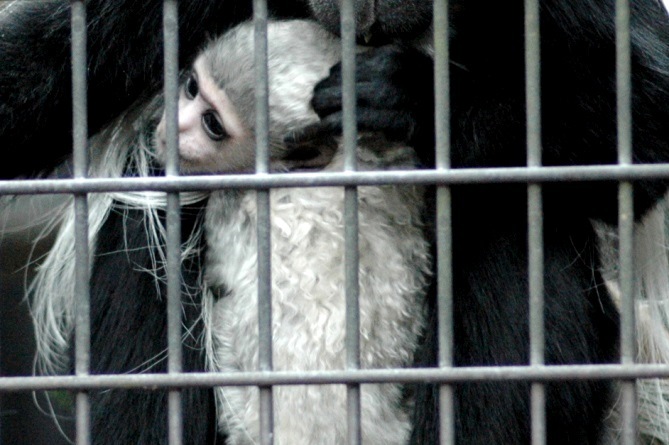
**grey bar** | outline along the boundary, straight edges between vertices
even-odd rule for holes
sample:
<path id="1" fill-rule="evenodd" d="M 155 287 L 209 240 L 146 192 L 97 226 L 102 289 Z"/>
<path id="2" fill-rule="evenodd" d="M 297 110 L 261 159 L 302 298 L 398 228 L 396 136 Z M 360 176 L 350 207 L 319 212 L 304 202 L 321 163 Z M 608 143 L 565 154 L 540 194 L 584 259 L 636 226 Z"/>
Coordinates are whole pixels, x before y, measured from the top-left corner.
<path id="1" fill-rule="evenodd" d="M 163 7 L 164 64 L 164 85 L 166 128 L 166 150 L 165 173 L 167 177 L 179 176 L 178 135 L 178 122 L 179 66 L 178 53 L 179 49 L 178 34 L 179 30 L 178 19 L 178 0 L 164 0 Z"/>
<path id="2" fill-rule="evenodd" d="M 621 364 L 633 364 L 636 356 L 636 341 L 633 263 L 633 236 L 634 228 L 633 187 L 631 182 L 625 181 L 619 184 L 619 282 L 621 294 Z M 617 97 L 618 161 L 621 165 L 630 165 L 632 161 L 632 110 L 630 18 L 630 9 L 629 0 L 616 0 L 616 75 Z M 637 397 L 635 380 L 621 381 L 622 401 L 622 444 L 635 445 L 637 434 Z"/>
<path id="3" fill-rule="evenodd" d="M 166 253 L 167 263 L 166 267 L 167 281 L 167 307 L 168 329 L 168 373 L 173 374 L 182 373 L 182 327 L 181 314 L 182 310 L 181 303 L 181 226 L 179 194 L 170 192 L 167 197 L 166 224 Z M 183 417 L 181 389 L 175 388 L 168 394 L 168 411 L 169 445 L 181 445 L 183 441 Z"/>
<path id="4" fill-rule="evenodd" d="M 543 280 L 544 268 L 542 188 L 539 183 L 528 183 L 528 258 L 529 292 L 530 366 L 542 366 L 544 362 L 545 333 L 544 328 L 544 284 Z M 540 38 L 540 13 L 538 0 L 525 0 L 525 59 L 527 135 L 527 167 L 540 167 L 542 163 L 541 128 L 541 65 Z M 546 422 L 545 389 L 542 383 L 533 383 L 531 387 L 531 407 L 532 445 L 542 445 L 546 443 Z"/>
<path id="5" fill-rule="evenodd" d="M 259 343 L 259 371 L 273 371 L 272 351 L 271 262 L 270 189 L 258 189 L 257 195 L 258 303 Z M 269 103 L 267 55 L 268 54 L 267 27 L 268 13 L 266 0 L 254 0 L 254 32 L 256 115 L 256 175 L 265 176 L 269 171 Z M 259 386 L 260 396 L 260 444 L 271 445 L 273 441 L 274 422 L 273 417 L 273 398 L 271 386 Z"/>
<path id="6" fill-rule="evenodd" d="M 88 177 L 88 133 L 87 110 L 87 37 L 86 8 L 84 0 L 71 0 L 71 22 L 72 88 L 73 126 L 73 143 L 74 177 L 79 179 Z"/>
<path id="7" fill-rule="evenodd" d="M 528 187 L 528 250 L 530 323 L 530 366 L 542 366 L 544 362 L 545 333 L 544 328 L 544 281 L 543 216 L 542 206 L 541 185 L 532 183 Z M 547 442 L 546 423 L 545 389 L 542 384 L 532 383 L 531 391 L 532 445 L 543 445 Z"/>
<path id="8" fill-rule="evenodd" d="M 269 104 L 268 71 L 267 60 L 268 54 L 267 27 L 268 13 L 266 0 L 254 0 L 253 6 L 254 8 L 254 42 L 255 88 L 256 114 L 255 118 L 256 130 L 256 173 L 269 173 Z"/>
<path id="9" fill-rule="evenodd" d="M 635 164 L 627 166 L 610 165 L 600 166 L 574 166 L 533 168 L 521 167 L 495 168 L 476 168 L 437 170 L 332 172 L 326 173 L 297 173 L 264 175 L 186 176 L 175 177 L 115 178 L 20 180 L 0 181 L 0 194 L 18 195 L 33 194 L 60 194 L 143 191 L 204 191 L 225 188 L 249 188 L 254 189 L 284 187 L 312 187 L 357 185 L 362 186 L 394 184 L 450 185 L 463 184 L 594 181 L 632 181 L 648 179 L 669 179 L 669 164 Z"/>
<path id="10" fill-rule="evenodd" d="M 90 353 L 90 302 L 88 228 L 88 204 L 86 195 L 75 195 L 74 200 L 75 222 L 75 290 L 76 301 L 75 324 L 75 373 L 77 377 L 89 375 Z M 86 445 L 90 443 L 90 402 L 87 393 L 79 392 L 76 396 L 76 417 L 77 445 Z"/>
<path id="11" fill-rule="evenodd" d="M 355 72 L 356 74 L 356 64 L 355 55 L 356 43 L 355 39 L 356 35 L 354 0 L 341 0 L 341 33 L 342 55 L 342 84 L 343 128 L 343 141 L 345 153 L 345 171 L 355 171 L 357 168 L 357 115 L 356 104 L 357 100 L 355 87 L 356 83 Z"/>
<path id="12" fill-rule="evenodd" d="M 358 202 L 357 189 L 348 187 L 345 190 L 345 271 L 346 293 L 346 339 L 347 369 L 360 369 L 359 313 L 358 258 L 359 254 L 358 239 Z M 347 389 L 347 416 L 348 444 L 360 444 L 362 435 L 360 418 L 361 414 L 360 387 L 356 384 L 348 384 Z"/>
<path id="13" fill-rule="evenodd" d="M 353 187 L 345 188 L 344 210 L 345 232 L 345 271 L 346 313 L 346 338 L 347 370 L 356 370 L 360 369 L 360 348 L 359 327 L 360 323 L 359 302 L 359 285 L 358 266 L 359 262 L 358 227 L 358 196 L 357 189 Z M 347 408 L 348 444 L 360 444 L 362 435 L 360 418 L 361 414 L 360 387 L 356 384 L 349 384 L 347 388 Z"/>
<path id="14" fill-rule="evenodd" d="M 0 381 L 0 392 L 66 389 L 71 390 L 95 390 L 107 388 L 135 388 L 149 390 L 158 390 L 164 388 L 177 388 L 210 387 L 227 385 L 234 386 L 249 386 L 331 384 L 390 383 L 449 383 L 500 381 L 520 381 L 543 382 L 579 380 L 605 380 L 669 378 L 669 366 L 653 364 L 622 365 L 618 364 L 570 365 L 531 367 L 526 366 L 427 368 L 342 370 L 338 371 L 272 371 L 216 373 L 212 372 L 167 374 L 140 374 L 34 377 L 3 377 Z"/>
<path id="15" fill-rule="evenodd" d="M 87 84 L 86 74 L 87 70 L 87 31 L 85 3 L 81 0 L 72 0 L 71 5 L 71 30 L 73 131 L 74 177 L 78 179 L 87 177 L 88 163 Z M 75 319 L 75 377 L 88 377 L 90 362 L 90 307 L 88 221 L 88 205 L 86 192 L 82 191 L 74 196 L 75 226 L 75 294 L 76 298 Z M 87 392 L 81 391 L 76 394 L 76 445 L 87 445 L 91 443 L 90 430 L 90 402 Z"/>
<path id="16" fill-rule="evenodd" d="M 175 192 L 169 192 L 167 198 L 166 225 L 166 252 L 168 347 L 168 374 L 176 374 L 182 372 L 181 280 L 181 225 L 179 195 Z M 164 0 L 163 7 L 164 63 L 164 85 L 166 124 L 166 162 L 165 173 L 166 177 L 175 177 L 179 175 L 178 138 L 178 92 L 179 88 L 178 33 L 178 0 Z M 183 441 L 183 418 L 181 398 L 181 389 L 172 387 L 168 395 L 168 433 L 170 445 L 181 445 Z"/>
<path id="17" fill-rule="evenodd" d="M 345 231 L 346 335 L 347 370 L 356 370 L 360 368 L 359 309 L 359 284 L 358 207 L 357 186 L 346 186 L 344 203 Z M 341 5 L 342 67 L 343 140 L 345 157 L 345 171 L 355 171 L 357 167 L 357 131 L 355 77 L 356 68 L 355 51 L 355 41 L 356 27 L 353 0 L 342 0 Z M 348 443 L 352 445 L 361 443 L 361 424 L 360 387 L 354 383 L 347 386 L 347 411 Z"/>
<path id="18" fill-rule="evenodd" d="M 359 327 L 360 323 L 359 304 L 359 281 L 358 272 L 359 262 L 358 229 L 358 194 L 356 184 L 345 187 L 344 209 L 345 229 L 345 281 L 346 303 L 346 338 L 347 370 L 356 370 L 360 369 L 360 348 Z M 344 170 L 349 172 L 357 170 L 357 133 L 355 77 L 356 67 L 355 53 L 356 43 L 356 30 L 354 0 L 341 0 L 340 5 L 342 56 L 342 94 L 343 116 L 343 139 L 345 158 Z M 360 444 L 362 439 L 361 420 L 360 385 L 350 383 L 347 387 L 347 414 L 348 444 L 353 445 Z"/>
<path id="19" fill-rule="evenodd" d="M 631 182 L 620 182 L 619 191 L 619 277 L 621 297 L 621 363 L 625 365 L 634 364 L 636 353 L 636 343 L 633 271 L 633 238 L 634 228 L 633 205 L 633 187 Z M 633 445 L 637 443 L 637 404 L 636 381 L 632 379 L 621 382 L 622 424 L 622 444 Z"/>
<path id="20" fill-rule="evenodd" d="M 631 66 L 630 16 L 630 11 L 629 0 L 616 0 L 616 70 L 618 149 L 619 163 L 625 165 L 632 163 L 632 116 L 631 107 L 632 103 Z"/>
<path id="21" fill-rule="evenodd" d="M 438 359 L 440 368 L 449 368 L 453 366 L 453 293 L 452 220 L 451 189 L 447 186 L 439 186 L 437 190 L 436 228 L 437 244 L 437 293 L 438 327 Z M 448 0 L 434 0 L 433 7 L 434 69 L 435 89 L 435 150 L 436 168 L 440 170 L 450 169 L 450 96 Z M 454 389 L 449 385 L 442 385 L 439 390 L 439 402 L 440 444 L 451 445 L 455 443 Z"/>

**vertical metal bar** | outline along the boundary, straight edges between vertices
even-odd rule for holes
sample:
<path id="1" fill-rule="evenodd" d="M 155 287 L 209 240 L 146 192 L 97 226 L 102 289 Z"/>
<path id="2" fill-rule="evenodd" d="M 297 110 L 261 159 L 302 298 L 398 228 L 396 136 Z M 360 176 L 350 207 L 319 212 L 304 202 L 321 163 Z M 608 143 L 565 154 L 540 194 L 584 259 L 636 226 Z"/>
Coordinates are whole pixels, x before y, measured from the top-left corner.
<path id="1" fill-rule="evenodd" d="M 437 244 L 438 342 L 439 347 L 438 358 L 440 368 L 453 367 L 453 285 L 451 189 L 447 186 L 437 186 L 437 208 L 436 227 Z M 435 54 L 434 58 L 435 98 L 435 131 L 436 169 L 450 169 L 450 92 L 448 0 L 435 0 L 433 4 L 433 34 Z M 451 445 L 455 443 L 455 428 L 454 395 L 452 385 L 442 385 L 439 392 L 440 440 L 441 445 Z"/>
<path id="2" fill-rule="evenodd" d="M 179 193 L 167 193 L 166 226 L 166 250 L 168 349 L 168 370 L 170 374 L 182 372 L 181 279 L 181 227 Z M 164 86 L 167 142 L 166 165 L 165 172 L 166 176 L 179 176 L 178 141 L 178 9 L 178 0 L 165 0 L 163 6 L 164 64 Z M 183 440 L 183 420 L 181 390 L 170 390 L 168 394 L 168 424 L 170 445 L 181 445 Z"/>
<path id="3" fill-rule="evenodd" d="M 529 288 L 530 364 L 536 367 L 544 364 L 545 334 L 544 329 L 544 284 L 543 280 L 544 268 L 543 233 L 542 186 L 538 183 L 529 183 L 528 188 L 528 262 Z M 538 0 L 525 0 L 525 42 L 526 110 L 527 165 L 529 168 L 542 166 L 541 127 L 540 14 Z M 546 442 L 545 385 L 533 382 L 531 391 L 532 445 L 542 445 Z"/>
<path id="4" fill-rule="evenodd" d="M 73 129 L 74 178 L 87 178 L 88 163 L 87 84 L 86 74 L 87 70 L 87 39 L 86 8 L 83 0 L 72 0 L 71 5 L 71 30 Z M 88 208 L 87 195 L 83 193 L 74 195 L 75 227 L 75 298 L 76 303 L 75 314 L 75 374 L 80 377 L 90 374 L 90 304 L 88 226 Z M 90 402 L 87 392 L 81 391 L 76 394 L 76 445 L 90 445 Z"/>
<path id="5" fill-rule="evenodd" d="M 621 295 L 621 364 L 634 364 L 636 355 L 636 340 L 633 267 L 633 237 L 634 225 L 633 202 L 633 187 L 631 182 L 625 180 L 619 184 L 619 276 Z M 617 103 L 618 161 L 622 165 L 632 164 L 632 107 L 630 16 L 629 0 L 616 0 L 616 69 Z M 622 443 L 631 445 L 636 443 L 637 429 L 636 413 L 637 397 L 635 380 L 622 382 Z"/>
<path id="6" fill-rule="evenodd" d="M 270 189 L 258 189 L 257 194 L 258 305 L 259 341 L 259 367 L 261 371 L 269 371 L 273 370 L 272 349 L 271 263 L 270 200 Z M 267 28 L 268 13 L 266 0 L 254 0 L 255 49 L 256 137 L 256 174 L 267 174 L 269 170 L 269 102 L 267 57 L 268 51 Z M 260 444 L 269 445 L 273 443 L 273 433 L 274 427 L 272 386 L 259 387 L 260 397 Z"/>
<path id="7" fill-rule="evenodd" d="M 86 178 L 88 167 L 88 152 L 87 103 L 87 81 L 86 77 L 87 67 L 87 39 L 86 8 L 84 0 L 71 0 L 71 15 L 72 19 L 71 32 L 72 48 L 71 46 L 72 58 L 73 132 L 74 178 Z"/>
<path id="8" fill-rule="evenodd" d="M 360 324 L 359 303 L 359 282 L 358 271 L 359 263 L 358 226 L 358 187 L 345 187 L 344 205 L 345 239 L 346 326 L 346 337 L 347 369 L 355 370 L 360 368 L 360 345 L 359 328 Z M 356 24 L 354 2 L 350 0 L 342 0 L 340 7 L 342 46 L 342 74 L 343 138 L 345 157 L 345 171 L 355 171 L 357 167 L 357 145 L 355 73 L 356 69 L 355 50 Z M 347 415 L 348 443 L 352 445 L 362 443 L 360 385 L 350 383 L 347 387 Z"/>
<path id="9" fill-rule="evenodd" d="M 345 154 L 345 171 L 355 171 L 357 168 L 357 138 L 356 89 L 355 91 L 356 81 L 355 75 L 356 69 L 355 51 L 356 45 L 356 29 L 354 0 L 342 0 L 341 5 L 342 74 L 342 84 L 343 126 L 343 139 Z"/>

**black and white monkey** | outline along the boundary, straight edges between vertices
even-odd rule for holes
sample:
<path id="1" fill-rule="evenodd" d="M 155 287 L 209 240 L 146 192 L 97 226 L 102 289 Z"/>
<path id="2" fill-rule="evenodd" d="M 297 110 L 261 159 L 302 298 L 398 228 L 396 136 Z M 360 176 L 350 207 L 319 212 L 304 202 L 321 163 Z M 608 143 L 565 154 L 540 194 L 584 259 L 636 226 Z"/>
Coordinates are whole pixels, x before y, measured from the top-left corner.
<path id="1" fill-rule="evenodd" d="M 453 186 L 455 325 L 455 366 L 521 364 L 528 363 L 526 196 L 524 185 L 478 185 Z M 523 1 L 458 0 L 450 2 L 452 166 L 456 167 L 525 165 Z M 541 2 L 543 163 L 547 165 L 610 164 L 616 161 L 614 18 L 614 2 L 594 0 L 545 0 Z M 617 207 L 614 182 L 545 184 L 544 206 L 546 362 L 550 364 L 617 362 L 618 313 L 607 288 L 592 219 L 614 224 Z M 0 147 L 10 147 L 19 159 L 1 166 L 0 176 L 10 178 L 47 168 L 69 151 L 69 54 L 62 42 L 67 40 L 67 1 L 15 5 L 0 17 L 3 37 L 0 41 Z M 141 270 L 153 268 L 143 209 L 108 213 L 113 196 L 95 219 L 106 235 L 98 239 L 93 271 L 93 372 L 129 372 L 164 351 L 164 307 L 152 275 Z M 414 145 L 428 167 L 432 155 L 431 60 L 411 46 L 430 27 L 431 0 L 355 1 L 360 34 L 375 42 L 396 42 L 358 55 L 358 126 L 365 131 L 377 131 Z M 90 130 L 95 133 L 160 78 L 160 1 L 89 0 Z M 662 5 L 654 0 L 632 0 L 631 42 L 632 56 L 634 162 L 662 162 L 669 159 L 669 23 Z M 456 441 L 461 444 L 530 443 L 529 384 L 516 382 L 481 382 L 455 385 Z M 615 404 L 615 385 L 602 380 L 547 384 L 548 443 L 615 443 L 615 427 L 607 418 Z M 165 395 L 160 392 L 110 391 L 93 397 L 92 433 L 98 443 L 159 443 L 166 437 Z M 197 0 L 181 3 L 181 63 L 188 65 L 208 34 L 216 34 L 249 16 L 251 2 L 228 0 Z M 186 443 L 213 441 L 214 411 L 210 392 L 190 389 L 186 394 Z M 410 444 L 437 443 L 438 435 L 435 389 L 426 385 L 417 391 Z M 313 103 L 325 130 L 339 131 L 342 123 L 338 68 L 316 88 Z M 276 16 L 312 15 L 332 31 L 337 29 L 337 1 L 270 1 L 270 9 Z M 661 382 L 654 383 L 660 389 L 655 412 L 640 404 L 640 442 L 667 442 L 668 432 Z M 660 320 L 667 291 L 663 268 L 649 272 L 641 268 L 638 291 L 648 297 L 646 316 Z M 646 180 L 635 182 L 635 215 L 639 221 L 664 194 L 666 183 Z M 416 365 L 433 366 L 436 360 L 436 331 L 432 316 L 416 354 Z M 199 288 L 200 246 L 190 246 L 184 289 Z M 665 325 L 649 323 L 646 341 L 656 335 L 659 354 L 667 355 Z M 185 347 L 186 370 L 204 370 L 205 359 L 195 350 Z M 197 216 L 185 211 L 186 231 L 199 226 Z M 200 309 L 186 304 L 186 323 L 196 320 Z M 120 129 L 131 132 L 132 112 Z M 118 131 L 99 135 L 98 140 L 123 134 Z M 641 400 L 653 389 L 640 385 Z M 160 361 L 153 370 L 165 370 Z"/>
<path id="2" fill-rule="evenodd" d="M 272 331 L 274 370 L 345 369 L 344 195 L 343 188 L 280 188 L 271 191 Z M 424 203 L 422 187 L 403 185 L 359 188 L 360 304 L 361 360 L 364 368 L 409 367 L 426 319 L 425 297 L 431 262 L 422 222 Z M 184 85 L 179 102 L 179 154 L 184 171 L 235 172 L 252 170 L 255 164 L 254 109 L 253 66 L 254 24 L 244 23 L 208 45 L 198 58 Z M 208 309 L 205 324 L 214 343 L 209 367 L 221 371 L 249 371 L 258 370 L 258 347 L 257 284 L 256 195 L 254 191 L 220 190 L 209 196 L 205 220 L 206 256 L 205 283 L 220 298 Z M 340 59 L 340 41 L 311 21 L 269 22 L 268 33 L 270 156 L 276 169 L 288 167 L 282 158 L 284 137 L 319 120 L 309 104 L 314 87 Z M 344 385 L 276 386 L 273 439 L 278 444 L 347 443 L 346 390 Z M 406 444 L 411 430 L 408 403 L 399 384 L 362 385 L 362 437 L 365 444 Z M 246 387 L 220 387 L 216 391 L 220 422 L 230 444 L 259 443 L 258 388 Z M 362 135 L 357 149 L 360 169 L 416 168 L 415 152 L 406 145 L 385 141 L 381 135 Z M 343 151 L 326 147 L 319 157 L 332 157 L 325 171 L 343 169 Z M 157 152 L 164 153 L 165 125 L 163 120 L 157 125 Z"/>

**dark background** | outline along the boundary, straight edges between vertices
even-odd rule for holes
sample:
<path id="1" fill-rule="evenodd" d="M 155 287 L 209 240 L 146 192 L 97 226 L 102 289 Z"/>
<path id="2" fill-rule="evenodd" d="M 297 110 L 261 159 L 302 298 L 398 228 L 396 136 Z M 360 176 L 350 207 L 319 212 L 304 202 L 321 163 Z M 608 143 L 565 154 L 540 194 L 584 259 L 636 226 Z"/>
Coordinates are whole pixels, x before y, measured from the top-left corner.
<path id="1" fill-rule="evenodd" d="M 50 197 L 16 199 L 0 198 L 0 376 L 32 376 L 35 344 L 32 325 L 26 298 L 26 284 L 32 275 L 32 268 L 27 267 L 29 261 L 38 259 L 49 245 L 49 239 L 32 246 L 42 227 L 38 225 L 27 229 L 20 229 L 36 222 L 43 215 L 53 207 Z M 0 445 L 63 445 L 69 443 L 58 430 L 55 421 L 47 414 L 38 408 L 38 402 L 43 411 L 49 408 L 44 393 L 24 392 L 0 392 Z M 50 394 L 53 404 L 66 414 L 70 407 L 70 395 L 64 392 Z M 73 437 L 73 423 L 69 415 L 58 421 L 68 436 Z"/>

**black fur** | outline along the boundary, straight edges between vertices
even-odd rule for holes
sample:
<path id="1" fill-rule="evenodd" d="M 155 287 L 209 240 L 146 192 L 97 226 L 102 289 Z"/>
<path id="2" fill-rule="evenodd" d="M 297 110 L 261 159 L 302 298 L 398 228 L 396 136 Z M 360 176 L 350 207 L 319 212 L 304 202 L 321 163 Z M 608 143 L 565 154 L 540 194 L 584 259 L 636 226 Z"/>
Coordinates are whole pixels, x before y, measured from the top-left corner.
<path id="1" fill-rule="evenodd" d="M 453 202 L 455 362 L 458 366 L 520 364 L 529 363 L 527 226 L 526 189 L 523 185 L 453 186 Z M 523 2 L 517 1 L 468 0 L 451 2 L 451 160 L 454 167 L 525 166 L 525 122 Z M 541 6 L 543 164 L 548 165 L 610 164 L 616 162 L 615 34 L 613 2 L 544 0 Z M 609 363 L 618 361 L 618 315 L 599 272 L 596 237 L 589 220 L 598 218 L 614 224 L 617 217 L 617 184 L 612 182 L 544 184 L 544 210 L 546 363 L 554 364 L 581 363 Z M 425 58 L 415 50 L 389 47 L 358 55 L 359 128 L 386 131 L 392 138 L 400 134 L 417 146 L 428 166 L 433 157 L 432 128 L 420 103 L 429 103 L 417 79 L 431 80 L 431 67 L 425 68 Z M 662 7 L 654 1 L 632 0 L 633 126 L 634 162 L 666 162 L 669 158 L 669 59 L 669 22 Z M 529 385 L 525 383 L 475 383 L 456 385 L 456 439 L 458 444 L 530 443 Z M 552 444 L 596 444 L 613 397 L 611 382 L 584 381 L 548 384 L 547 401 L 548 442 Z M 313 105 L 323 120 L 323 131 L 341 129 L 339 67 L 335 67 L 332 76 L 317 86 Z M 437 435 L 436 391 L 434 387 L 417 407 L 413 444 L 435 443 Z M 634 206 L 638 218 L 664 194 L 666 183 L 651 180 L 635 183 Z M 420 357 L 435 364 L 433 324 Z"/>
<path id="2" fill-rule="evenodd" d="M 135 210 L 119 210 L 112 213 L 101 229 L 91 280 L 93 284 L 91 295 L 91 373 L 96 374 L 139 372 L 167 373 L 166 353 L 167 349 L 166 288 L 161 284 L 161 298 L 156 297 L 156 282 L 150 274 L 137 272 L 153 268 L 143 212 Z M 141 444 L 167 443 L 167 391 L 119 390 L 91 392 L 91 426 L 94 443 Z M 201 372 L 205 371 L 202 338 L 201 304 L 198 299 L 200 260 L 196 257 L 185 262 L 182 271 L 184 284 L 182 324 L 190 330 L 185 338 L 183 352 L 184 372 Z M 216 423 L 212 392 L 206 389 L 186 389 L 182 393 L 184 416 L 184 444 L 216 444 Z M 200 209 L 184 209 L 182 221 L 182 237 L 186 238 L 199 220 Z"/>
<path id="3" fill-rule="evenodd" d="M 528 363 L 526 193 L 524 185 L 478 185 L 453 187 L 455 319 L 455 361 L 458 366 Z M 452 162 L 454 167 L 525 165 L 525 117 L 522 0 L 455 0 L 451 2 L 451 64 Z M 546 165 L 613 163 L 616 156 L 613 2 L 597 0 L 545 0 L 541 3 L 543 160 Z M 544 188 L 545 229 L 546 359 L 549 363 L 606 363 L 617 361 L 618 315 L 600 277 L 591 217 L 615 223 L 617 207 L 615 182 L 547 184 Z M 20 160 L 0 166 L 0 177 L 15 177 L 47 168 L 70 150 L 69 52 L 67 48 L 67 1 L 24 7 L 24 12 L 3 20 L 0 44 L 0 147 L 8 147 Z M 433 162 L 431 60 L 405 44 L 422 30 L 431 1 L 377 1 L 378 20 L 363 31 L 384 34 L 375 42 L 393 38 L 404 45 L 383 48 L 359 55 L 359 127 L 386 131 L 391 138 L 405 138 L 418 149 L 427 167 Z M 162 78 L 160 1 L 92 0 L 88 2 L 91 134 Z M 123 271 L 129 289 L 142 288 L 142 305 L 137 305 L 136 292 L 114 292 L 105 286 L 107 264 L 146 264 L 147 257 L 132 259 L 98 257 L 93 281 L 94 372 L 124 372 L 164 347 L 164 308 L 143 274 L 131 270 Z M 632 0 L 634 162 L 669 161 L 669 24 L 661 5 L 652 0 Z M 456 423 L 458 444 L 530 443 L 527 383 L 471 383 L 456 386 Z M 548 443 L 595 444 L 612 397 L 610 382 L 583 381 L 548 384 Z M 164 393 L 115 392 L 94 397 L 94 440 L 100 443 L 158 443 L 165 438 Z M 207 35 L 215 34 L 250 15 L 250 1 L 194 0 L 181 3 L 181 64 L 188 63 Z M 419 387 L 412 444 L 430 444 L 438 441 L 435 388 Z M 187 444 L 213 438 L 209 394 L 193 389 L 187 416 Z M 323 132 L 340 130 L 340 94 L 336 70 L 317 89 L 313 105 L 324 119 Z M 640 216 L 661 196 L 667 185 L 656 180 L 635 183 L 635 211 Z M 333 0 L 311 0 L 316 16 L 332 29 L 337 29 Z M 270 6 L 277 15 L 307 15 L 307 1 L 270 1 Z M 430 328 L 418 356 L 418 365 L 435 364 L 435 330 Z M 118 215 L 106 222 L 115 238 L 108 241 L 110 251 L 122 246 Z M 188 370 L 202 370 L 202 357 L 186 352 L 185 365 Z M 106 340 L 125 336 L 128 340 L 117 360 L 115 345 Z M 140 247 L 146 242 L 142 235 L 131 234 Z M 131 221 L 126 230 L 143 230 Z M 114 320 L 116 304 L 123 319 Z M 146 414 L 159 410 L 152 422 Z"/>
<path id="4" fill-rule="evenodd" d="M 11 150 L 13 162 L 0 165 L 0 179 L 32 175 L 50 170 L 71 153 L 71 93 L 69 0 L 58 0 L 53 2 L 23 2 L 1 19 L 0 57 L 3 61 L 0 73 L 0 146 Z M 91 373 L 139 372 L 138 367 L 163 353 L 166 346 L 166 308 L 164 299 L 157 295 L 153 277 L 142 271 L 152 266 L 142 213 L 131 211 L 127 217 L 113 213 L 103 227 L 91 281 Z M 152 93 L 162 84 L 162 0 L 91 0 L 87 3 L 88 33 L 89 133 L 93 134 L 142 95 Z M 161 444 L 167 441 L 167 399 L 165 391 L 114 390 L 92 393 L 92 436 L 94 444 Z M 220 33 L 232 25 L 251 17 L 251 1 L 201 0 L 180 3 L 180 66 L 188 65 L 209 37 Z M 212 391 L 195 389 L 184 391 L 184 444 L 215 443 L 216 426 Z M 195 320 L 201 309 L 198 297 L 184 296 L 184 324 L 193 328 L 192 337 L 186 341 L 183 358 L 185 371 L 203 371 L 202 325 Z M 270 6 L 273 13 L 288 16 L 307 12 L 299 2 L 276 1 Z M 193 271 L 184 271 L 185 284 L 193 286 L 200 265 L 197 260 L 188 265 Z M 196 215 L 186 212 L 181 220 L 185 231 L 196 223 Z M 164 356 L 150 372 L 166 372 Z"/>

